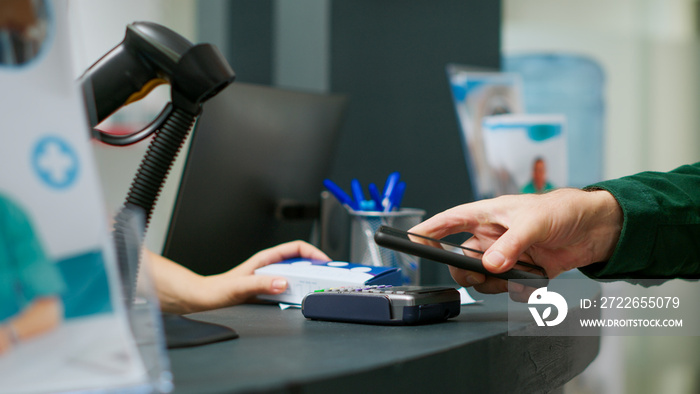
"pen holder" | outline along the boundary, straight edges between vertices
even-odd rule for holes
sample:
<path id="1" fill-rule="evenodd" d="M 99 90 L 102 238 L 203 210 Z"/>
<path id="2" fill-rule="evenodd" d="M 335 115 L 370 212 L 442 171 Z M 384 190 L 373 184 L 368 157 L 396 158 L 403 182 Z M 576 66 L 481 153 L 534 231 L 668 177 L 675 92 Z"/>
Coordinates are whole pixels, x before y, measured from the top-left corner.
<path id="1" fill-rule="evenodd" d="M 350 261 L 359 264 L 373 266 L 397 267 L 401 269 L 404 284 L 411 285 L 418 285 L 420 278 L 419 261 L 418 257 L 378 246 L 374 240 L 374 234 L 381 224 L 403 230 L 408 230 L 422 221 L 425 214 L 425 210 L 405 208 L 398 211 L 387 212 L 357 211 L 348 208 L 348 213 L 351 219 L 350 246 Z"/>

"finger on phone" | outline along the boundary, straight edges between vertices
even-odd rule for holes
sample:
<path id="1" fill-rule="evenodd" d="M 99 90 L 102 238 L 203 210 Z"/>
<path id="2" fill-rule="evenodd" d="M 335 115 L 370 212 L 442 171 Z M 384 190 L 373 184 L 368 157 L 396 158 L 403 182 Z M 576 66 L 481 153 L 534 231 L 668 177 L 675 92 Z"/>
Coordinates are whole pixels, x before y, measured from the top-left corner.
<path id="1" fill-rule="evenodd" d="M 485 281 L 481 284 L 474 286 L 474 289 L 482 293 L 487 294 L 492 294 L 503 293 L 508 292 L 508 283 L 506 280 L 492 277 L 487 277 Z"/>
<path id="2" fill-rule="evenodd" d="M 449 270 L 451 275 L 456 282 L 461 285 L 467 287 L 483 284 L 487 277 L 483 274 L 454 267 L 449 266 Z"/>
<path id="3" fill-rule="evenodd" d="M 511 281 L 509 284 L 508 289 L 510 299 L 516 302 L 527 303 L 531 294 L 536 290 L 536 288 Z"/>

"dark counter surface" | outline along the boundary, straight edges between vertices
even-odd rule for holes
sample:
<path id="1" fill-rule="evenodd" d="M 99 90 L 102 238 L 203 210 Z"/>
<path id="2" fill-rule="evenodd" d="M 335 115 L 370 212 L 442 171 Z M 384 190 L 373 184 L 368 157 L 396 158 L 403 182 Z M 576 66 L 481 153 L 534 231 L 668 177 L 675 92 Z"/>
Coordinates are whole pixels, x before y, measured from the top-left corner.
<path id="1" fill-rule="evenodd" d="M 238 339 L 196 347 L 170 350 L 171 367 L 174 375 L 175 393 L 244 392 L 363 392 L 384 390 L 414 392 L 547 392 L 558 388 L 584 370 L 598 354 L 600 336 L 582 336 L 568 337 L 508 336 L 507 294 L 475 296 L 483 302 L 462 306 L 460 315 L 443 323 L 418 326 L 379 326 L 306 320 L 299 309 L 281 310 L 277 305 L 251 304 L 192 314 L 187 317 L 232 327 L 241 335 Z M 596 294 L 600 289 L 595 281 L 580 283 L 582 293 Z M 579 313 L 577 306 L 569 306 L 569 317 Z M 533 323 L 520 323 L 523 330 L 532 329 Z"/>

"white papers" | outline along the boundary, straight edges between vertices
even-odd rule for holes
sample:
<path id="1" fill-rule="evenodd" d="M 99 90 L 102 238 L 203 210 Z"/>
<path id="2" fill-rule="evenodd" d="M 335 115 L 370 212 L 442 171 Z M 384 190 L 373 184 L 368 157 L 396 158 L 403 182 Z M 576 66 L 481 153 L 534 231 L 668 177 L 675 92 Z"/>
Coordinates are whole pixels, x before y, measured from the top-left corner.
<path id="1" fill-rule="evenodd" d="M 461 305 L 467 305 L 476 303 L 481 302 L 476 300 L 468 293 L 468 292 L 466 288 L 462 287 L 458 289 L 457 289 L 460 294 Z"/>

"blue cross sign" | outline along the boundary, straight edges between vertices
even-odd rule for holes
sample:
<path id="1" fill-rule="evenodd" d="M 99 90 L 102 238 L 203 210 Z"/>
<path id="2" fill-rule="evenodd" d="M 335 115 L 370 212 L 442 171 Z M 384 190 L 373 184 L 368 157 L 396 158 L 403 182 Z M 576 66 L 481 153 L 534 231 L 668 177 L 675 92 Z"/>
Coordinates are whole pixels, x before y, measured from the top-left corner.
<path id="1" fill-rule="evenodd" d="M 31 159 L 34 171 L 43 182 L 50 187 L 57 189 L 64 189 L 69 187 L 74 183 L 77 178 L 79 167 L 79 162 L 77 154 L 70 144 L 60 137 L 54 136 L 48 136 L 40 139 L 34 148 Z"/>

